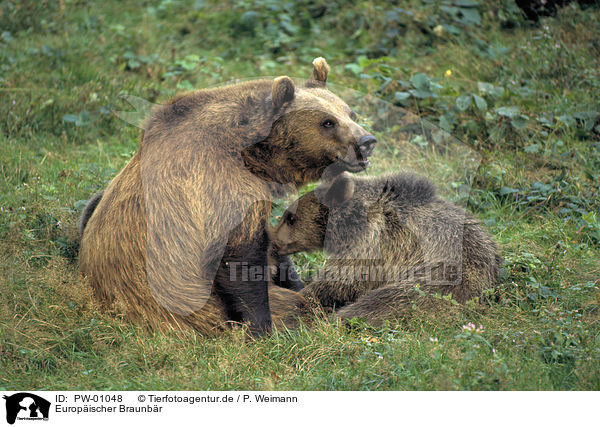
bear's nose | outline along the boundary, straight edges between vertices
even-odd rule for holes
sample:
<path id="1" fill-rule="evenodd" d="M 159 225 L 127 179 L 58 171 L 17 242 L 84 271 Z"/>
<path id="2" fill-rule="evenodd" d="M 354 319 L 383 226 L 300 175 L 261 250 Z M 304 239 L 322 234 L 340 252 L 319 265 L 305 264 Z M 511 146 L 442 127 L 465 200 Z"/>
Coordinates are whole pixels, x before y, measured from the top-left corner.
<path id="1" fill-rule="evenodd" d="M 358 144 L 359 149 L 362 156 L 366 158 L 367 157 L 371 155 L 373 151 L 375 143 L 377 142 L 375 137 L 372 135 L 364 135 L 359 139 Z"/>

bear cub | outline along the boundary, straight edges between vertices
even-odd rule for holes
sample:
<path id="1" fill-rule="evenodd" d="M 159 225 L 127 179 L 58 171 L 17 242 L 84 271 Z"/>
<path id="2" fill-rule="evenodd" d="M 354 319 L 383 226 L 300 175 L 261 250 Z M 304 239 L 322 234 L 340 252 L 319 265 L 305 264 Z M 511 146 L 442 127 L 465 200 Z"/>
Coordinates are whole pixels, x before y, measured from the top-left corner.
<path id="1" fill-rule="evenodd" d="M 435 186 L 425 178 L 411 173 L 397 173 L 374 177 L 357 177 L 344 172 L 333 180 L 302 196 L 289 207 L 276 227 L 270 231 L 274 249 L 281 254 L 290 254 L 302 251 L 324 250 L 329 257 L 325 267 L 302 291 L 305 297 L 325 307 L 334 307 L 341 318 L 361 317 L 374 321 L 401 315 L 416 300 L 424 301 L 423 292 L 449 294 L 460 304 L 482 295 L 483 291 L 494 286 L 498 279 L 501 261 L 496 244 L 480 222 L 462 208 L 437 196 Z"/>

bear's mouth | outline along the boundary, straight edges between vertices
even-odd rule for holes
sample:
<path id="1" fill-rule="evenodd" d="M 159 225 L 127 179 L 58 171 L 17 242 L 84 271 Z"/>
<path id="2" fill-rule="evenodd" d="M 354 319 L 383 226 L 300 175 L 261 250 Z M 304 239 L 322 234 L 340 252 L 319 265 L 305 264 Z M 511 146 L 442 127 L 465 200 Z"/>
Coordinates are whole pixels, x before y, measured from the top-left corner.
<path id="1" fill-rule="evenodd" d="M 344 167 L 346 171 L 351 172 L 359 172 L 365 170 L 370 164 L 370 163 L 369 159 L 365 159 L 357 160 L 353 162 L 349 162 L 345 160 L 342 158 L 338 158 L 338 160 Z"/>
<path id="2" fill-rule="evenodd" d="M 367 151 L 362 146 L 356 145 L 352 147 L 348 147 L 346 156 L 342 156 L 339 152 L 336 158 L 337 162 L 343 170 L 353 173 L 364 171 L 371 164 L 368 158 L 371 153 L 374 142 L 371 142 Z"/>

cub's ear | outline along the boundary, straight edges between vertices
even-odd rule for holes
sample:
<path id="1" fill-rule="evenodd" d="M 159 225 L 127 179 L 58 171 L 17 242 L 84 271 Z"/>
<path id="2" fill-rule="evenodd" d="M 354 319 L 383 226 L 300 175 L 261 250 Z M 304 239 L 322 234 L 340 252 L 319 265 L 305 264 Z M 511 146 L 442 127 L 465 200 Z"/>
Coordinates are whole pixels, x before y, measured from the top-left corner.
<path id="1" fill-rule="evenodd" d="M 293 82 L 289 77 L 285 76 L 281 76 L 274 79 L 272 89 L 272 101 L 274 109 L 278 110 L 282 107 L 284 103 L 288 102 L 294 99 L 295 93 L 295 86 Z"/>
<path id="2" fill-rule="evenodd" d="M 312 63 L 314 67 L 311 76 L 306 83 L 306 87 L 325 87 L 329 72 L 330 68 L 326 61 L 323 57 L 319 57 L 314 59 Z"/>
<path id="3" fill-rule="evenodd" d="M 353 197 L 355 189 L 355 184 L 353 178 L 347 173 L 342 173 L 327 187 L 324 188 L 324 193 L 321 197 L 321 201 L 329 207 L 337 206 L 342 204 Z"/>

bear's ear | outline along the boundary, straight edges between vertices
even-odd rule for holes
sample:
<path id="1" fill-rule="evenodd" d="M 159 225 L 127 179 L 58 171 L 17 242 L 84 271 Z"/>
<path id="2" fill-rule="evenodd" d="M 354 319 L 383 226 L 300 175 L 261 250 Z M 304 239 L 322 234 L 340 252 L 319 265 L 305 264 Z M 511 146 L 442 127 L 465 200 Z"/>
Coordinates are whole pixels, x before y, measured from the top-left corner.
<path id="1" fill-rule="evenodd" d="M 330 68 L 326 61 L 323 57 L 318 57 L 313 60 L 313 66 L 314 66 L 311 77 L 309 79 L 306 83 L 306 87 L 325 87 L 329 72 Z"/>
<path id="2" fill-rule="evenodd" d="M 342 173 L 332 182 L 326 190 L 322 201 L 329 207 L 341 205 L 353 197 L 355 188 L 354 180 L 352 178 L 349 173 Z"/>
<path id="3" fill-rule="evenodd" d="M 281 76 L 274 79 L 272 89 L 272 101 L 274 109 L 278 110 L 282 107 L 284 103 L 288 102 L 294 99 L 295 93 L 295 86 L 293 82 L 289 77 L 285 76 Z"/>

